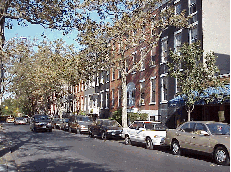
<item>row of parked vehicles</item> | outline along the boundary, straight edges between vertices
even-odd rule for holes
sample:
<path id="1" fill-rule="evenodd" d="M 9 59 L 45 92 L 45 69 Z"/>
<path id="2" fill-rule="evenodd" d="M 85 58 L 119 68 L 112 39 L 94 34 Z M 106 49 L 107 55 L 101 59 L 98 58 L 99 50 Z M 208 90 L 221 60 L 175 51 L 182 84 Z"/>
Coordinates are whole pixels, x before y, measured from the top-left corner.
<path id="1" fill-rule="evenodd" d="M 156 146 L 168 146 L 171 150 L 173 155 L 180 155 L 183 150 L 187 149 L 195 153 L 207 153 L 212 156 L 215 162 L 220 165 L 230 165 L 230 125 L 226 123 L 210 121 L 193 121 L 187 122 L 181 125 L 175 129 L 169 129 L 164 125 L 160 122 L 150 121 L 134 121 L 128 128 L 123 128 L 116 120 L 104 119 L 96 119 L 94 122 L 90 116 L 73 115 L 69 118 L 64 118 L 62 119 L 56 118 L 49 122 L 49 119 L 46 126 L 41 120 L 38 124 L 30 125 L 33 127 L 30 129 L 38 131 L 38 127 L 34 127 L 39 125 L 39 129 L 44 129 L 50 131 L 54 128 L 76 133 L 87 133 L 91 137 L 100 137 L 101 139 L 118 138 L 124 139 L 124 143 L 127 145 L 131 145 L 135 142 L 138 143 L 145 144 L 147 149 L 152 149 Z M 38 117 L 34 117 L 35 120 Z"/>

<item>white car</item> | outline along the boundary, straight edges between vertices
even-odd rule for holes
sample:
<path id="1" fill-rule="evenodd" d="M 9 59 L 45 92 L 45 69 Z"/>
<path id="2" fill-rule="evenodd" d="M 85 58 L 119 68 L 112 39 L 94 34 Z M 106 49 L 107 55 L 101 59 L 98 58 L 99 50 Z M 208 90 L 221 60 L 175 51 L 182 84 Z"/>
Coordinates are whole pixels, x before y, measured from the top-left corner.
<path id="1" fill-rule="evenodd" d="M 154 145 L 159 145 L 157 146 L 164 145 L 165 145 L 166 129 L 168 128 L 160 122 L 148 121 L 135 121 L 127 128 L 123 128 L 122 137 L 123 138 L 125 139 L 125 144 L 130 144 L 133 142 L 145 143 L 147 149 L 153 149 Z"/>

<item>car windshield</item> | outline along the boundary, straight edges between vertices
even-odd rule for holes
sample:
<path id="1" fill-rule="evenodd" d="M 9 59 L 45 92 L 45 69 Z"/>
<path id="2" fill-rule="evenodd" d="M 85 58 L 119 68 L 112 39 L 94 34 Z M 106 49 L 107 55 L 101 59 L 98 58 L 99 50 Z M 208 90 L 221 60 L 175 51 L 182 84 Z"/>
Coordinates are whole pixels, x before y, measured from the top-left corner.
<path id="1" fill-rule="evenodd" d="M 92 119 L 88 116 L 80 118 L 80 121 L 92 121 Z"/>
<path id="2" fill-rule="evenodd" d="M 33 118 L 37 121 L 45 120 L 49 120 L 48 116 L 42 115 L 40 116 L 36 116 Z"/>
<path id="3" fill-rule="evenodd" d="M 226 124 L 222 124 L 218 123 L 220 124 L 207 124 L 208 127 L 210 131 L 213 135 L 230 135 L 230 126 Z"/>
<path id="4" fill-rule="evenodd" d="M 155 130 L 160 131 L 164 131 L 168 128 L 164 125 L 159 123 L 145 123 L 145 128 L 148 130 Z"/>
<path id="5" fill-rule="evenodd" d="M 120 124 L 116 121 L 112 120 L 114 121 L 104 121 L 103 124 L 107 126 L 120 127 Z"/>
<path id="6" fill-rule="evenodd" d="M 70 119 L 66 118 L 62 120 L 65 122 L 68 122 L 69 120 Z"/>
<path id="7" fill-rule="evenodd" d="M 21 117 L 17 117 L 16 120 L 23 120 L 25 118 Z"/>

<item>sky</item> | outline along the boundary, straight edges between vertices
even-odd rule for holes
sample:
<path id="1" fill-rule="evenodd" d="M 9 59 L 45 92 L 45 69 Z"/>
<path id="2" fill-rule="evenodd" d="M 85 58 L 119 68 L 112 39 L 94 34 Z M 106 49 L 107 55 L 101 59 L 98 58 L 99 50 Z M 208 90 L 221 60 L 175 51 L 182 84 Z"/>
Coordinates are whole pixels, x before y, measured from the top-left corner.
<path id="1" fill-rule="evenodd" d="M 38 38 L 36 39 L 41 39 L 42 37 L 40 36 L 44 33 L 47 37 L 50 40 L 54 40 L 62 38 L 68 44 L 73 44 L 76 46 L 77 50 L 79 46 L 75 40 L 77 36 L 77 31 L 73 31 L 67 35 L 63 35 L 62 31 L 48 29 L 44 29 L 41 25 L 32 24 L 28 23 L 28 26 L 22 26 L 18 25 L 16 21 L 12 21 L 13 25 L 13 27 L 14 28 L 10 29 L 5 28 L 5 41 L 8 41 L 16 37 L 24 37 L 29 39 Z"/>

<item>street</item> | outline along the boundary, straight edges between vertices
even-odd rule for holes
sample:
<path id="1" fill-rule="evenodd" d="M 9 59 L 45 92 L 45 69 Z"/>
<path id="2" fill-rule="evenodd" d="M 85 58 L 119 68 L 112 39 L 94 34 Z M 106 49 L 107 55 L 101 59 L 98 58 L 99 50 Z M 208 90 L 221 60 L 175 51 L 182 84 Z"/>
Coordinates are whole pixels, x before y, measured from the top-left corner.
<path id="1" fill-rule="evenodd" d="M 23 125 L 3 124 L 4 132 L 7 139 L 12 142 L 11 151 L 10 155 L 15 162 L 18 171 L 36 171 L 51 172 L 82 171 L 91 172 L 95 171 L 108 172 L 114 171 L 119 172 L 135 172 L 133 171 L 142 172 L 156 172 L 154 171 L 163 172 L 177 172 L 196 171 L 194 172 L 203 171 L 219 171 L 226 172 L 230 171 L 230 166 L 219 166 L 213 163 L 210 157 L 186 153 L 182 156 L 173 156 L 168 149 L 163 147 L 152 150 L 147 150 L 143 145 L 125 145 L 123 140 L 108 140 L 104 141 L 98 138 L 91 138 L 86 134 L 77 134 L 55 129 L 51 132 L 40 132 L 36 133 L 29 130 L 29 125 Z"/>

